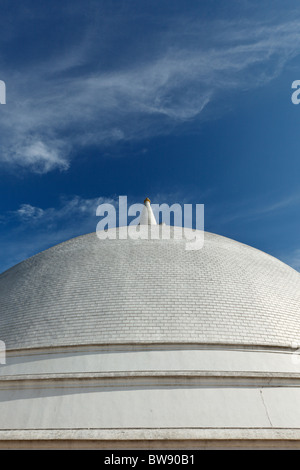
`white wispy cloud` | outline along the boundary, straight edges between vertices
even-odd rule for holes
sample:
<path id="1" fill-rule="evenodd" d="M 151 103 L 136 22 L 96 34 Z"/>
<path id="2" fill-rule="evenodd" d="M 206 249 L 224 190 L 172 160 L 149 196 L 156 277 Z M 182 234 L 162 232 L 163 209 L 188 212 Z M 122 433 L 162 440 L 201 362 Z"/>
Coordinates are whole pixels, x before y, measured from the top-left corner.
<path id="1" fill-rule="evenodd" d="M 32 206 L 33 205 L 27 204 L 22 204 L 19 209 L 15 212 L 20 218 L 25 219 L 34 219 L 42 217 L 44 214 L 44 210 L 40 208 Z"/>
<path id="2" fill-rule="evenodd" d="M 218 213 L 216 216 L 220 225 L 227 225 L 238 220 L 250 222 L 264 218 L 273 216 L 298 207 L 300 203 L 300 193 L 294 193 L 283 197 L 278 198 L 278 196 L 264 194 L 263 203 L 261 198 L 254 197 L 249 200 L 237 201 L 225 207 L 219 204 L 215 207 L 211 208 L 211 211 Z M 269 199 L 270 203 L 266 203 L 267 199 Z"/>
<path id="3" fill-rule="evenodd" d="M 0 240 L 2 253 L 6 254 L 5 260 L 0 260 L 0 272 L 21 261 L 51 246 L 69 239 L 86 233 L 95 232 L 99 217 L 96 217 L 96 210 L 99 204 L 109 203 L 115 206 L 117 201 L 114 197 L 108 198 L 103 197 L 89 198 L 85 198 L 75 195 L 75 196 L 61 199 L 60 204 L 56 207 L 47 207 L 43 208 L 35 206 L 29 203 L 23 203 L 15 210 L 2 215 L 2 230 Z"/>
<path id="4" fill-rule="evenodd" d="M 22 204 L 18 209 L 9 213 L 9 218 L 14 217 L 14 219 L 18 218 L 20 223 L 34 224 L 35 226 L 39 225 L 41 229 L 48 230 L 49 226 L 53 228 L 61 225 L 64 221 L 69 227 L 80 226 L 80 227 L 88 221 L 92 220 L 95 226 L 96 220 L 96 208 L 101 204 L 107 203 L 115 205 L 117 201 L 113 198 L 108 198 L 100 197 L 87 199 L 76 195 L 75 196 L 61 199 L 61 204 L 57 207 L 44 208 L 36 207 L 27 203 Z"/>
<path id="5" fill-rule="evenodd" d="M 69 168 L 72 157 L 78 150 L 89 145 L 110 145 L 120 141 L 145 138 L 172 132 L 182 124 L 198 119 L 207 119 L 212 116 L 214 107 L 218 107 L 218 99 L 228 92 L 248 89 L 266 84 L 279 74 L 285 64 L 299 53 L 300 41 L 299 23 L 295 20 L 283 21 L 272 24 L 252 22 L 247 20 L 217 22 L 207 25 L 200 21 L 188 19 L 180 23 L 172 22 L 160 36 L 160 49 L 153 54 L 149 53 L 142 58 L 133 56 L 132 63 L 102 70 L 96 58 L 87 73 L 83 68 L 85 57 L 90 58 L 95 47 L 92 35 L 86 35 L 81 44 L 72 50 L 67 61 L 65 53 L 53 60 L 37 63 L 28 70 L 23 67 L 22 74 L 8 71 L 7 94 L 7 104 L 1 108 L 0 121 L 1 130 L 0 159 L 2 163 L 26 168 L 38 173 L 46 173 L 54 169 L 65 170 Z M 76 65 L 82 67 L 82 73 L 71 74 Z M 203 30 L 207 33 L 205 41 Z"/>

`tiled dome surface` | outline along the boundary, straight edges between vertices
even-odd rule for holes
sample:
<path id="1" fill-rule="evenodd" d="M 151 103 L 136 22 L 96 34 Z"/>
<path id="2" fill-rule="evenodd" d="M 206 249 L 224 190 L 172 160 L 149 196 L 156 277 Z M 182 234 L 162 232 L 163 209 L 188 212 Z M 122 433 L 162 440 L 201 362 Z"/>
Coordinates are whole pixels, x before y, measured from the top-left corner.
<path id="1" fill-rule="evenodd" d="M 189 251 L 185 250 L 185 240 L 99 240 L 95 233 L 79 237 L 53 247 L 13 267 L 0 276 L 0 337 L 6 344 L 7 349 L 89 344 L 144 343 L 207 343 L 290 346 L 292 342 L 300 342 L 300 274 L 288 266 L 269 255 L 230 239 L 206 232 L 203 249 Z"/>

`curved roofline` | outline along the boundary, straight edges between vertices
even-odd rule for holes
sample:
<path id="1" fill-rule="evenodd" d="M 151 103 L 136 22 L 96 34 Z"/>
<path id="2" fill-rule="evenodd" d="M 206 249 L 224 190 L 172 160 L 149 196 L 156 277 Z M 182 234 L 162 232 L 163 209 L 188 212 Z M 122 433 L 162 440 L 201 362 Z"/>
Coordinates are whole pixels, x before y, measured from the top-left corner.
<path id="1" fill-rule="evenodd" d="M 87 236 L 97 235 L 96 231 L 94 232 L 90 232 L 80 235 L 71 238 L 50 246 L 47 248 L 30 256 L 10 267 L 1 273 L 0 272 L 0 277 L 10 270 L 31 259 L 35 258 L 35 257 L 52 249 Z M 232 241 L 238 244 L 251 249 L 268 256 L 273 259 L 279 262 L 288 267 L 297 273 L 300 274 L 297 270 L 288 264 L 271 254 L 253 246 L 239 241 L 233 238 L 228 237 L 214 232 L 204 231 L 204 238 L 206 234 L 214 236 L 219 237 L 225 240 Z M 199 232 L 199 230 L 188 227 L 182 227 L 171 225 L 170 228 L 189 230 L 195 232 Z M 117 227 L 108 229 L 103 232 L 107 232 L 124 228 L 128 228 L 130 226 L 119 226 Z M 145 228 L 149 229 L 149 226 L 144 226 Z M 158 224 L 159 227 L 163 224 Z M 111 239 L 110 241 L 115 241 Z"/>

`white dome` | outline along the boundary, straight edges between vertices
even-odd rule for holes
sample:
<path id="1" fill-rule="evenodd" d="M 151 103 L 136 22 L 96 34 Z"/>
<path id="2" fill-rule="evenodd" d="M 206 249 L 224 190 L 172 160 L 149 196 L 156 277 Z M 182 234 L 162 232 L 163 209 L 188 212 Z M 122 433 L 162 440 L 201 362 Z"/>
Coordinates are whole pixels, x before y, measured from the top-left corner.
<path id="1" fill-rule="evenodd" d="M 0 365 L 0 448 L 159 448 L 245 448 L 300 447 L 300 359 L 298 347 L 300 340 L 300 274 L 280 261 L 258 250 L 218 235 L 205 232 L 203 249 L 188 251 L 180 228 L 172 228 L 172 239 L 117 239 L 99 240 L 95 233 L 76 238 L 51 248 L 13 267 L 0 276 L 0 339 L 6 343 L 6 365 Z M 149 230 L 147 226 L 140 226 L 141 231 Z"/>
<path id="2" fill-rule="evenodd" d="M 258 250 L 221 236 L 206 233 L 203 249 L 186 251 L 184 239 L 158 240 L 99 240 L 94 232 L 53 247 L 13 267 L 0 276 L 0 331 L 8 349 L 87 344 L 144 343 L 208 343 L 288 346 L 300 340 L 300 274 L 280 261 Z"/>

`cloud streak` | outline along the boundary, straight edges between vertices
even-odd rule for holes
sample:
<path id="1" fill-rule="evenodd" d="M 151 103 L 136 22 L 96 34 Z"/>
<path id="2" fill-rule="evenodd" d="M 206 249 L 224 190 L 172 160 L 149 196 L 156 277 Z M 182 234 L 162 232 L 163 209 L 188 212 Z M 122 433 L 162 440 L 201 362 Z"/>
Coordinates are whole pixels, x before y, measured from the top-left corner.
<path id="1" fill-rule="evenodd" d="M 223 216 L 219 214 L 218 219 L 220 223 L 226 225 L 234 221 L 241 220 L 253 221 L 258 220 L 262 218 L 276 216 L 284 211 L 299 207 L 300 201 L 300 193 L 295 193 L 270 202 L 268 204 L 257 201 L 254 203 L 252 198 L 251 201 L 243 201 L 242 204 L 237 203 L 226 212 Z"/>
<path id="2" fill-rule="evenodd" d="M 189 20 L 179 25 L 173 21 L 160 37 L 160 48 L 142 58 L 138 56 L 129 63 L 113 67 L 101 67 L 95 56 L 96 33 L 86 34 L 81 44 L 72 50 L 67 61 L 64 53 L 53 60 L 38 62 L 28 70 L 24 67 L 21 74 L 7 71 L 7 105 L 1 108 L 0 121 L 1 130 L 0 163 L 43 174 L 56 169 L 63 171 L 68 169 L 76 153 L 89 146 L 107 147 L 121 141 L 138 140 L 179 131 L 181 125 L 211 118 L 219 104 L 219 98 L 229 92 L 249 89 L 266 84 L 280 73 L 286 63 L 298 54 L 300 43 L 300 33 L 297 21 L 292 20 L 275 24 L 258 24 L 247 20 L 215 22 L 208 28 L 205 42 L 202 22 Z M 94 57 L 89 67 L 83 62 L 89 60 Z"/>
<path id="3" fill-rule="evenodd" d="M 115 198 L 105 198 L 101 197 L 88 199 L 77 196 L 66 198 L 62 198 L 59 207 L 40 208 L 24 202 L 18 209 L 8 212 L 2 216 L 2 230 L 0 241 L 2 253 L 6 253 L 6 260 L 0 261 L 0 272 L 29 257 L 56 244 L 83 234 L 95 231 L 98 220 L 96 216 L 96 209 L 99 204 L 105 203 L 116 204 Z"/>

